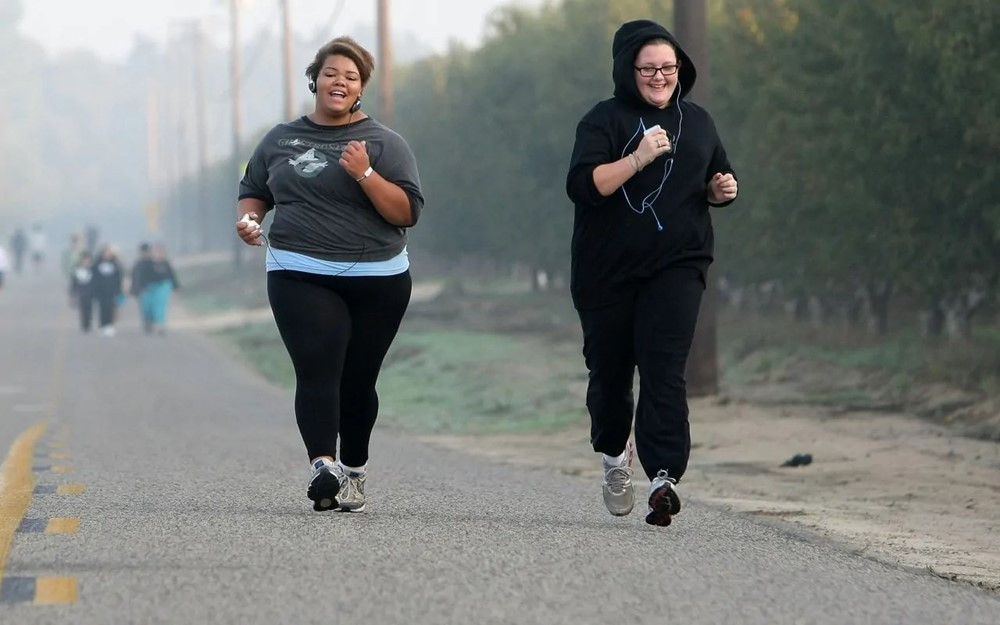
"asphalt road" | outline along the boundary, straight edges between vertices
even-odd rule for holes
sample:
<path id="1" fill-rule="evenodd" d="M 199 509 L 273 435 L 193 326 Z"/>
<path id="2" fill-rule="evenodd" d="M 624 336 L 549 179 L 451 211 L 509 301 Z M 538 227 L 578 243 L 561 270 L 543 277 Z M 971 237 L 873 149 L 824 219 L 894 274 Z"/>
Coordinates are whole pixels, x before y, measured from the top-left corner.
<path id="1" fill-rule="evenodd" d="M 291 412 L 291 394 L 273 387 L 208 337 L 179 331 L 163 337 L 141 335 L 131 301 L 116 338 L 80 334 L 57 277 L 12 278 L 0 294 L 0 453 L 6 460 L 0 492 L 0 624 L 23 625 L 38 623 L 477 623 L 670 623 L 908 623 L 1000 624 L 1000 600 L 993 594 L 852 554 L 850 550 L 784 527 L 690 502 L 670 529 L 646 527 L 640 510 L 621 520 L 608 515 L 601 504 L 599 484 L 579 477 L 513 467 L 418 444 L 400 433 L 378 430 L 370 464 L 367 514 L 314 513 L 304 494 L 309 471 Z"/>

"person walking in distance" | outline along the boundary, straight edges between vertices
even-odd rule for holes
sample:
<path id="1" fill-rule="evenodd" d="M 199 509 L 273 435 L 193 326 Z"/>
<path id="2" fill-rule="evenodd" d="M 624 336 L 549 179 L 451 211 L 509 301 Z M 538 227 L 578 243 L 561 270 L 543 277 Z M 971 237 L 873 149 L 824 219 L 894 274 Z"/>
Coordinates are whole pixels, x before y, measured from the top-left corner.
<path id="1" fill-rule="evenodd" d="M 5 248 L 0 244 L 0 292 L 3 289 L 5 278 L 9 274 L 11 266 L 8 254 Z"/>
<path id="2" fill-rule="evenodd" d="M 23 271 L 24 260 L 28 245 L 28 239 L 23 228 L 18 227 L 10 239 L 11 251 L 14 256 L 14 269 L 15 273 L 19 274 Z"/>
<path id="3" fill-rule="evenodd" d="M 93 290 L 98 305 L 99 325 L 102 334 L 109 337 L 114 336 L 116 331 L 114 326 L 119 296 L 122 292 L 123 282 L 123 273 L 121 264 L 111 245 L 105 244 L 101 249 L 94 265 Z"/>
<path id="4" fill-rule="evenodd" d="M 153 245 L 143 244 L 140 246 L 141 256 L 133 268 L 130 292 L 139 299 L 144 329 L 147 334 L 155 332 L 165 335 L 167 310 L 172 292 L 180 287 L 172 266 L 166 256 L 165 248 L 160 244 Z"/>
<path id="5" fill-rule="evenodd" d="M 28 249 L 33 264 L 34 264 L 36 273 L 40 272 L 45 259 L 47 243 L 47 236 L 41 224 L 35 223 L 28 235 Z"/>
<path id="6" fill-rule="evenodd" d="M 406 229 L 416 224 L 424 203 L 415 158 L 403 137 L 367 115 L 361 108 L 362 94 L 375 68 L 372 54 L 349 37 L 339 37 L 322 46 L 306 69 L 310 91 L 316 95 L 312 113 L 272 128 L 254 150 L 239 188 L 236 230 L 243 241 L 254 246 L 266 243 L 267 295 L 281 337 L 296 371 L 295 416 L 313 471 L 306 490 L 315 510 L 363 511 L 367 503 L 365 490 L 370 437 L 380 408 L 375 386 L 386 353 L 392 343 L 409 302 L 411 290 Z M 263 237 L 259 224 L 266 214 L 273 215 L 267 239 Z"/>
<path id="7" fill-rule="evenodd" d="M 152 249 L 150 243 L 142 242 L 138 248 L 139 256 L 132 266 L 129 282 L 129 293 L 137 299 L 144 332 L 148 334 L 153 331 L 153 320 L 149 308 L 144 305 L 142 295 L 146 285 L 145 280 L 150 271 L 150 267 L 152 263 Z"/>
<path id="8" fill-rule="evenodd" d="M 595 105 L 579 122 L 566 183 L 567 192 L 576 207 L 571 250 L 571 294 L 583 328 L 583 355 L 590 374 L 586 402 L 591 418 L 591 439 L 594 450 L 602 454 L 604 502 L 611 515 L 628 515 L 634 507 L 631 431 L 634 411 L 636 447 L 642 467 L 651 482 L 645 519 L 650 525 L 667 526 L 682 507 L 676 486 L 686 469 L 691 448 L 684 373 L 714 246 L 710 207 L 726 206 L 737 197 L 737 182 L 712 118 L 704 109 L 685 99 L 695 83 L 696 68 L 673 35 L 654 21 L 640 20 L 624 23 L 614 35 L 612 48 L 614 96 Z M 637 368 L 641 382 L 637 407 L 633 403 L 633 376 Z"/>
<path id="9" fill-rule="evenodd" d="M 96 298 L 93 265 L 93 257 L 87 252 L 82 252 L 70 275 L 70 296 L 71 306 L 78 309 L 81 330 L 85 333 L 89 333 L 92 326 L 93 310 Z"/>

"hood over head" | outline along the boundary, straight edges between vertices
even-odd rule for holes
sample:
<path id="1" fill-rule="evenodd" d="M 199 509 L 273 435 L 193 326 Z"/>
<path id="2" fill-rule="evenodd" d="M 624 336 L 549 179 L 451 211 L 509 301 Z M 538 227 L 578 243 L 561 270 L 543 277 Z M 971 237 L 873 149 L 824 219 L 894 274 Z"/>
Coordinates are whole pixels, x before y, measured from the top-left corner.
<path id="1" fill-rule="evenodd" d="M 671 33 L 661 25 L 651 20 L 635 20 L 623 24 L 614 35 L 612 47 L 613 63 L 614 96 L 632 106 L 654 108 L 642 98 L 636 85 L 634 66 L 637 54 L 646 43 L 654 39 L 664 39 L 670 42 L 676 51 L 677 57 L 681 64 L 678 81 L 682 98 L 688 95 L 695 84 L 696 72 L 694 64 Z M 676 90 L 673 98 L 676 99 Z"/>

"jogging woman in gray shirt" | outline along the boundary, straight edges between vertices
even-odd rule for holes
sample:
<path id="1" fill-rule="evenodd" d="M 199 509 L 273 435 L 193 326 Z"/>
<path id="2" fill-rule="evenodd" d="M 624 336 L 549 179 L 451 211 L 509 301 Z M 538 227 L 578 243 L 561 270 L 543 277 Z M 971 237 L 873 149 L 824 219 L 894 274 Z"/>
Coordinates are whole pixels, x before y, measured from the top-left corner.
<path id="1" fill-rule="evenodd" d="M 379 410 L 375 384 L 385 355 L 396 333 L 410 298 L 411 284 L 406 246 L 406 228 L 415 225 L 424 202 L 414 156 L 404 139 L 360 110 L 362 93 L 374 69 L 373 55 L 350 38 L 340 37 L 321 47 L 305 72 L 316 101 L 313 113 L 275 127 L 262 140 L 250 158 L 239 192 L 237 233 L 247 245 L 267 245 L 266 261 L 268 297 L 280 333 L 296 374 L 295 415 L 313 470 L 307 493 L 317 510 L 363 511 L 366 501 L 364 492 L 370 437 Z M 263 237 L 259 223 L 267 213 L 273 216 L 267 239 Z"/>

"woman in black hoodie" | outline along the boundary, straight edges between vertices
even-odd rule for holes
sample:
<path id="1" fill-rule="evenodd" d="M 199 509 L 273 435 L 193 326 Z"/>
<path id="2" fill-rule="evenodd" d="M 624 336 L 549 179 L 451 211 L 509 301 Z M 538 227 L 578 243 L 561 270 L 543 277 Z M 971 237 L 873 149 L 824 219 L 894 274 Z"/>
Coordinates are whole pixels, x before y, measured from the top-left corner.
<path id="1" fill-rule="evenodd" d="M 694 65 L 673 36 L 663 26 L 644 19 L 623 24 L 612 40 L 614 96 L 595 105 L 579 123 L 567 181 L 567 192 L 575 207 L 570 290 L 583 327 L 585 360 L 590 373 L 586 404 L 591 416 L 593 449 L 603 454 L 605 505 L 616 517 L 630 513 L 634 504 L 630 434 L 633 416 L 633 376 L 638 367 L 641 390 L 635 412 L 635 439 L 640 461 L 651 482 L 646 523 L 665 527 L 681 508 L 676 485 L 688 465 L 690 438 L 684 373 L 708 269 L 713 257 L 713 235 L 709 206 L 726 206 L 736 198 L 737 182 L 712 119 L 704 109 L 684 99 L 690 92 L 697 76 Z"/>
<path id="2" fill-rule="evenodd" d="M 111 245 L 104 245 L 94 266 L 93 277 L 93 292 L 98 304 L 99 318 L 99 323 L 102 334 L 106 336 L 115 336 L 115 330 L 114 325 L 119 296 L 123 291 L 123 273 L 121 264 L 114 249 Z"/>

